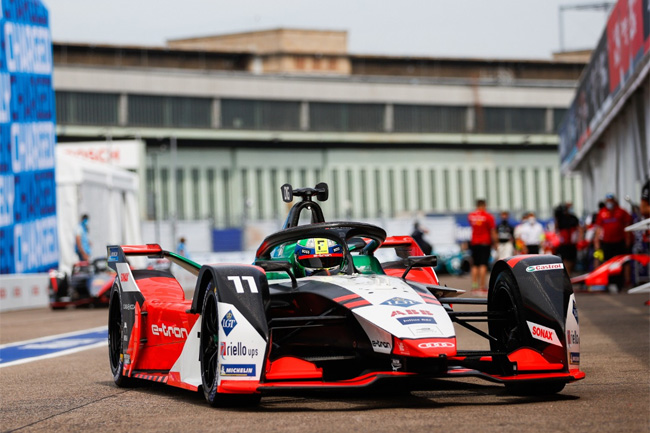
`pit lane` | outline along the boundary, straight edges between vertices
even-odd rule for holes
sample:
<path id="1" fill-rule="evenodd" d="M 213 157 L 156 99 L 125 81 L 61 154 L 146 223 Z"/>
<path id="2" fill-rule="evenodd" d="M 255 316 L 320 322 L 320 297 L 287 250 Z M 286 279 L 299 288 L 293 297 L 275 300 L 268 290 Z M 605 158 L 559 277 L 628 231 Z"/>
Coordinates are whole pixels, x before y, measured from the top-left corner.
<path id="1" fill-rule="evenodd" d="M 363 394 L 314 394 L 263 397 L 260 407 L 252 409 L 214 409 L 209 407 L 200 394 L 148 382 L 134 389 L 121 389 L 114 386 L 109 370 L 106 346 L 60 357 L 0 368 L 0 430 L 28 432 L 49 431 L 194 431 L 262 431 L 266 432 L 353 431 L 422 431 L 487 432 L 532 431 L 609 432 L 613 431 L 650 432 L 650 308 L 644 305 L 648 295 L 577 294 L 581 331 L 582 368 L 588 376 L 585 380 L 569 385 L 557 396 L 542 398 L 515 397 L 507 395 L 501 386 L 474 379 L 435 381 L 435 390 L 406 393 L 397 391 Z M 2 313 L 0 317 L 0 344 L 4 344 L 106 325 L 107 309 L 54 311 L 37 310 Z M 483 341 L 460 328 L 459 341 L 461 349 Z M 441 281 L 453 287 L 467 288 L 468 279 L 443 277 Z"/>

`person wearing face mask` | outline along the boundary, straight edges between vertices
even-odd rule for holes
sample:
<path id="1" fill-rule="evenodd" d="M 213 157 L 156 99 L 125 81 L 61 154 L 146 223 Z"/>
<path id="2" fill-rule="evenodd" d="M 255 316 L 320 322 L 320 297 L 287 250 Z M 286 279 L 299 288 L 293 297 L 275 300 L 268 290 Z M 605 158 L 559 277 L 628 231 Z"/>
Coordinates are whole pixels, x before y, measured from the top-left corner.
<path id="1" fill-rule="evenodd" d="M 539 254 L 540 245 L 545 239 L 545 234 L 543 226 L 536 220 L 534 212 L 529 212 L 524 215 L 521 224 L 518 225 L 515 230 L 515 238 L 520 241 L 519 244 L 523 245 L 521 253 L 525 254 Z"/>
<path id="2" fill-rule="evenodd" d="M 625 233 L 625 227 L 632 223 L 632 219 L 631 215 L 619 206 L 615 196 L 611 194 L 606 195 L 605 207 L 598 212 L 595 223 L 596 227 L 596 231 L 594 239 L 594 246 L 597 251 L 602 250 L 603 261 L 606 261 L 618 255 L 627 254 L 630 250 L 632 239 L 630 233 Z"/>
<path id="3" fill-rule="evenodd" d="M 554 216 L 555 218 L 555 229 L 557 233 L 559 242 L 557 249 L 556 254 L 561 257 L 568 274 L 571 275 L 577 258 L 577 244 L 581 235 L 579 219 L 572 213 L 572 203 L 566 203 L 558 206 L 555 210 Z"/>
<path id="4" fill-rule="evenodd" d="M 83 214 L 78 225 L 76 229 L 75 238 L 75 251 L 79 257 L 80 261 L 89 261 L 91 257 L 91 245 L 89 240 L 88 229 L 89 216 L 87 214 Z"/>

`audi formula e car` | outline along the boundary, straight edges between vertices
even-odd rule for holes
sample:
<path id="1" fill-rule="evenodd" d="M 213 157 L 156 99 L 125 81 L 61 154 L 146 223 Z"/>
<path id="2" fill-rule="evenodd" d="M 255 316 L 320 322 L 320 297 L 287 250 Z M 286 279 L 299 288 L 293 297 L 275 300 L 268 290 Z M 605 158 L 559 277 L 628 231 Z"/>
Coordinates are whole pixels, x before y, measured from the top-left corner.
<path id="1" fill-rule="evenodd" d="M 292 207 L 284 229 L 267 237 L 257 251 L 254 265 L 241 264 L 199 265 L 175 253 L 164 251 L 158 245 L 108 246 L 109 264 L 117 272 L 109 304 L 109 358 L 114 381 L 119 386 L 128 386 L 138 380 L 148 380 L 202 392 L 209 404 L 255 404 L 261 395 L 302 390 L 362 388 L 394 381 L 419 389 L 431 378 L 478 377 L 503 384 L 514 394 L 545 394 L 559 392 L 567 383 L 582 379 L 577 308 L 570 282 L 558 257 L 537 255 L 519 256 L 497 263 L 492 272 L 487 300 L 457 297 L 462 291 L 440 286 L 433 268 L 435 256 L 424 256 L 410 236 L 386 238 L 384 229 L 359 222 L 325 222 L 319 205 L 312 198 L 327 199 L 327 186 L 321 183 L 315 188 L 292 189 L 289 185 L 283 186 L 283 200 L 290 202 L 295 194 L 303 199 Z M 132 270 L 126 262 L 129 255 L 167 258 L 198 277 L 193 298 L 187 300 L 177 280 L 166 270 Z M 489 350 L 459 350 L 454 323 L 473 331 L 489 341 Z M 380 263 L 374 254 L 378 247 L 393 249 L 397 260 Z M 484 304 L 485 311 L 456 312 L 451 305 Z M 298 225 L 301 210 L 311 214 L 311 224 Z M 471 323 L 487 322 L 487 333 Z"/>
<path id="2" fill-rule="evenodd" d="M 53 270 L 49 271 L 49 285 L 50 307 L 55 310 L 71 307 L 107 306 L 115 277 L 113 270 L 108 267 L 106 258 L 99 258 L 89 262 L 84 261 L 74 264 L 69 276 L 63 272 Z"/>

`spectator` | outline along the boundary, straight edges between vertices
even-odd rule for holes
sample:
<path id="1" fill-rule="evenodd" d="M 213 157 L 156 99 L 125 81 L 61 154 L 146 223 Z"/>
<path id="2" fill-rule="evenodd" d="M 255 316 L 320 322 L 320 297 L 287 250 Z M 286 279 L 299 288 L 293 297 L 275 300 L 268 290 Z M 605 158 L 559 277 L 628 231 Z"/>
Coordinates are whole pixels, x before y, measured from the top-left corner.
<path id="1" fill-rule="evenodd" d="M 558 206 L 555 210 L 555 228 L 558 238 L 559 244 L 556 251 L 557 255 L 562 258 L 566 271 L 571 276 L 577 259 L 577 246 L 580 235 L 580 223 L 578 219 L 571 211 L 572 203 L 566 203 Z"/>
<path id="2" fill-rule="evenodd" d="M 430 255 L 432 251 L 432 245 L 424 239 L 424 235 L 428 233 L 427 229 L 420 226 L 419 222 L 416 221 L 414 224 L 414 230 L 410 236 L 414 239 L 425 255 Z"/>
<path id="3" fill-rule="evenodd" d="M 499 242 L 497 249 L 498 259 L 503 259 L 514 255 L 514 228 L 509 221 L 509 212 L 504 210 L 501 214 L 501 220 L 497 227 L 498 240 Z"/>
<path id="4" fill-rule="evenodd" d="M 472 230 L 472 234 L 470 242 L 470 248 L 473 260 L 471 268 L 472 288 L 475 289 L 486 290 L 486 283 L 487 267 L 491 253 L 491 247 L 497 245 L 498 241 L 496 230 L 496 224 L 493 216 L 486 211 L 486 201 L 480 198 L 476 203 L 476 210 L 468 215 L 468 220 Z"/>
<path id="5" fill-rule="evenodd" d="M 91 245 L 89 239 L 89 231 L 88 229 L 89 217 L 86 213 L 81 216 L 80 222 L 77 226 L 75 233 L 75 250 L 78 256 L 80 261 L 90 261 L 91 255 Z"/>
<path id="6" fill-rule="evenodd" d="M 180 237 L 179 242 L 176 249 L 177 254 L 178 254 L 184 257 L 189 258 L 189 254 L 187 250 L 185 237 Z"/>
<path id="7" fill-rule="evenodd" d="M 536 219 L 534 212 L 529 212 L 524 215 L 521 224 L 518 225 L 515 230 L 515 238 L 521 241 L 522 249 L 522 254 L 539 254 L 540 246 L 543 242 L 545 238 L 544 228 Z"/>

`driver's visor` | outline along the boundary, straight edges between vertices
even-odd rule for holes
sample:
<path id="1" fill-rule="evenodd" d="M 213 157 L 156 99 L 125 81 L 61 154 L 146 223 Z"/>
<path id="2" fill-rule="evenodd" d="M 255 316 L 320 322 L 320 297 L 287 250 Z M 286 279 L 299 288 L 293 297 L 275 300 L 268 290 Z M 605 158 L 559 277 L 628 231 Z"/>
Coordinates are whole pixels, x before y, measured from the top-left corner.
<path id="1" fill-rule="evenodd" d="M 342 261 L 343 255 L 342 253 L 332 253 L 334 254 L 320 255 L 303 255 L 298 257 L 298 261 L 300 265 L 306 268 L 332 268 L 340 265 Z"/>

